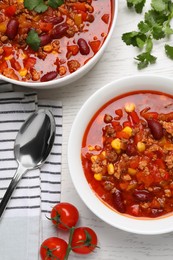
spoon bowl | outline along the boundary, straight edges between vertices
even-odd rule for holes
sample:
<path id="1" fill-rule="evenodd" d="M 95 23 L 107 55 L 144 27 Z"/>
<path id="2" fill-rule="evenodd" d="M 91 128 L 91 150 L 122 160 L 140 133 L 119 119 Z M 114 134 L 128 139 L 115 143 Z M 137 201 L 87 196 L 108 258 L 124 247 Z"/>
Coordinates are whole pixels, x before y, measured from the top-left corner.
<path id="1" fill-rule="evenodd" d="M 53 145 L 55 137 L 55 121 L 53 116 L 51 112 L 47 110 L 40 109 L 29 116 L 29 117 L 24 123 L 20 129 L 17 135 L 14 146 L 14 151 L 15 157 L 18 163 L 18 168 L 15 174 L 12 179 L 10 184 L 0 204 L 0 217 L 1 217 L 12 194 L 17 184 L 21 178 L 27 171 L 41 167 L 49 155 Z"/>

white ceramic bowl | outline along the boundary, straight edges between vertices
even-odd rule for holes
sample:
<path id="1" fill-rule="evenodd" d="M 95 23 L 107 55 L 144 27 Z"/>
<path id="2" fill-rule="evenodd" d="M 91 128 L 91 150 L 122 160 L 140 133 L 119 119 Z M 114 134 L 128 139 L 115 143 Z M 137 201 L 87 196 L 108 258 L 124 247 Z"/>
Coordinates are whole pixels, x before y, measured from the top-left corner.
<path id="1" fill-rule="evenodd" d="M 118 0 L 113 0 L 113 14 L 112 23 L 108 34 L 105 41 L 97 53 L 83 66 L 73 73 L 59 79 L 52 80 L 47 82 L 24 82 L 11 79 L 4 76 L 0 74 L 0 80 L 3 80 L 11 83 L 14 84 L 20 85 L 24 87 L 39 89 L 48 89 L 61 87 L 71 83 L 79 79 L 92 69 L 94 66 L 99 60 L 103 54 L 108 44 L 114 31 L 116 23 L 118 11 Z"/>
<path id="2" fill-rule="evenodd" d="M 83 105 L 77 115 L 73 123 L 69 139 L 68 148 L 68 161 L 70 173 L 74 185 L 80 197 L 92 212 L 101 219 L 114 227 L 137 234 L 159 234 L 173 231 L 173 215 L 165 216 L 160 218 L 148 219 L 133 218 L 117 213 L 107 206 L 98 198 L 90 187 L 85 177 L 81 162 L 81 153 L 82 139 L 86 128 L 90 120 L 95 113 L 105 103 L 113 98 L 122 94 L 137 90 L 154 90 L 159 91 L 173 95 L 173 79 L 157 76 L 146 75 L 142 76 L 134 76 L 121 79 L 113 82 L 100 89 L 91 96 Z"/>

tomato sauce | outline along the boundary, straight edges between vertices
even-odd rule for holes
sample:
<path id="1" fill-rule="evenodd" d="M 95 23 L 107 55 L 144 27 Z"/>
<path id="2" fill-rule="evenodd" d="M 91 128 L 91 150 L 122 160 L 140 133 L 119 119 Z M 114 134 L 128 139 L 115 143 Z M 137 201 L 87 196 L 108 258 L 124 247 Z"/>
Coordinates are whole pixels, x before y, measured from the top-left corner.
<path id="1" fill-rule="evenodd" d="M 164 93 L 152 91 L 136 91 L 122 95 L 111 100 L 99 109 L 90 121 L 84 134 L 81 151 L 81 156 L 84 172 L 87 180 L 93 190 L 102 201 L 114 210 L 124 214 L 136 217 L 156 218 L 173 212 L 173 111 L 173 97 Z"/>
<path id="2" fill-rule="evenodd" d="M 34 10 L 29 10 L 24 6 L 27 0 L 21 1 L 12 1 L 6 0 L 0 2 L 0 73 L 7 77 L 17 80 L 27 81 L 31 82 L 48 81 L 57 78 L 61 78 L 74 72 L 88 62 L 98 51 L 103 44 L 109 31 L 112 20 L 113 4 L 112 0 L 105 1 L 97 0 L 60 0 L 62 4 L 56 8 L 49 7 L 43 12 L 37 12 Z"/>

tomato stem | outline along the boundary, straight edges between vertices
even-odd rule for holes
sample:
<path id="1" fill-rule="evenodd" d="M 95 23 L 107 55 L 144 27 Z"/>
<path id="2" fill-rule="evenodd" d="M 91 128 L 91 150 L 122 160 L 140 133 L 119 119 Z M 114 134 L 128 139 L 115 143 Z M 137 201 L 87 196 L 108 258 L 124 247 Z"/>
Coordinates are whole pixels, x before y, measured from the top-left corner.
<path id="1" fill-rule="evenodd" d="M 75 227 L 73 227 L 68 230 L 70 230 L 69 241 L 68 240 L 68 245 L 66 253 L 64 260 L 68 260 L 69 255 L 72 249 L 71 243 L 72 245 L 72 240 L 75 229 Z"/>
<path id="2" fill-rule="evenodd" d="M 48 218 L 47 216 L 47 218 L 52 221 L 52 220 L 56 222 L 56 224 L 57 228 L 59 224 L 63 225 L 66 229 L 70 231 L 71 228 L 63 222 L 61 220 L 61 215 L 55 208 L 55 211 L 57 215 L 56 216 L 52 218 Z"/>

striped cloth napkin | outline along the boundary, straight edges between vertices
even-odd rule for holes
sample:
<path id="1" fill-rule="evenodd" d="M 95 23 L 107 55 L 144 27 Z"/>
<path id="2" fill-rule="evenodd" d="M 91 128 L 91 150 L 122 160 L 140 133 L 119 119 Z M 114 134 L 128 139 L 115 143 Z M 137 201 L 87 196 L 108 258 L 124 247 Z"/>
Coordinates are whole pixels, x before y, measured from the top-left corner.
<path id="1" fill-rule="evenodd" d="M 61 174 L 61 159 L 62 137 L 62 103 L 58 101 L 39 100 L 36 93 L 13 92 L 11 84 L 0 83 L 0 91 L 7 91 L 0 94 L 0 200 L 1 200 L 18 166 L 17 162 L 14 158 L 14 153 L 13 151 L 15 138 L 21 126 L 31 113 L 38 109 L 48 109 L 54 114 L 56 125 L 56 132 L 55 141 L 51 152 L 44 165 L 39 169 L 29 171 L 22 177 L 15 190 L 0 221 L 0 255 L 3 260 L 34 260 L 39 259 L 39 248 L 44 232 L 44 223 L 45 215 L 49 214 L 54 204 L 60 202 Z"/>

